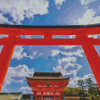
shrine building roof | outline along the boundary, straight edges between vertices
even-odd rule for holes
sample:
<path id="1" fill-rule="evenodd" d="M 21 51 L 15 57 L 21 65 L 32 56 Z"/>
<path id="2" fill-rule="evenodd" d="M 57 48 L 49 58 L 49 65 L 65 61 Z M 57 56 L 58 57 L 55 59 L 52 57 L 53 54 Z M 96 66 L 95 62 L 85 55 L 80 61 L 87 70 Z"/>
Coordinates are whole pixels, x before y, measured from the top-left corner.
<path id="1" fill-rule="evenodd" d="M 27 79 L 36 80 L 49 80 L 47 79 L 52 80 L 56 80 L 54 79 L 59 80 L 64 80 L 69 79 L 69 77 L 67 78 L 63 78 L 62 74 L 60 73 L 62 72 L 34 72 L 33 77 L 27 77 Z"/>

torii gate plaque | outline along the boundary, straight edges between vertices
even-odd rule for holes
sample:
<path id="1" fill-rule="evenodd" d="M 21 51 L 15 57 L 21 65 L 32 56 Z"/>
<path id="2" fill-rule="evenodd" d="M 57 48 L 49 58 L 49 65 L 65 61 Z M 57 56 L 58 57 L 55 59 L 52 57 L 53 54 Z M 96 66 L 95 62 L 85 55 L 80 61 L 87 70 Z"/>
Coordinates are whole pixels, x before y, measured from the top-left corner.
<path id="1" fill-rule="evenodd" d="M 15 45 L 81 45 L 83 49 L 89 63 L 96 80 L 98 84 L 98 85 L 100 89 L 100 59 L 98 54 L 95 49 L 93 45 L 100 45 L 100 39 L 98 39 L 88 38 L 88 35 L 95 35 L 100 34 L 100 25 L 94 25 L 82 26 L 78 25 L 70 26 L 32 26 L 8 25 L 0 25 L 0 34 L 5 35 L 9 35 L 8 38 L 1 38 L 0 41 L 0 45 L 4 45 L 4 46 L 1 52 L 0 57 L 0 91 L 1 91 L 4 81 L 8 68 L 10 62 L 14 49 Z M 20 38 L 20 35 L 44 35 L 44 39 L 24 39 Z M 56 39 L 52 38 L 52 35 L 76 35 L 76 38 L 72 39 Z"/>

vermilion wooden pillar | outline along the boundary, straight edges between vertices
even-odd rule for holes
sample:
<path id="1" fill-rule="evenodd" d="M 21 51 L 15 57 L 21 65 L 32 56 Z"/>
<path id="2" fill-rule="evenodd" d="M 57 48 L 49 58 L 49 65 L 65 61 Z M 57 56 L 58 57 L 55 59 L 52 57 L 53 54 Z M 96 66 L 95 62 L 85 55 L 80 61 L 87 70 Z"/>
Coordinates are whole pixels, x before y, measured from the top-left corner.
<path id="1" fill-rule="evenodd" d="M 11 32 L 9 36 L 8 37 L 7 41 L 2 50 L 0 56 L 0 92 L 1 90 L 4 82 L 5 76 L 6 78 L 6 73 L 7 73 L 10 62 L 10 60 L 11 60 L 14 49 L 15 45 L 15 41 L 17 37 L 17 33 L 15 32 Z"/>
<path id="2" fill-rule="evenodd" d="M 94 47 L 90 41 L 88 37 L 89 36 L 87 36 L 85 31 L 82 31 L 78 33 L 78 37 L 82 44 L 82 47 L 86 56 L 87 59 L 90 65 L 95 78 L 98 84 L 98 85 L 100 89 L 100 75 L 99 77 L 100 73 L 100 60 L 99 56 Z"/>
<path id="3" fill-rule="evenodd" d="M 54 92 L 54 96 L 53 100 L 55 100 L 55 90 Z"/>
<path id="4" fill-rule="evenodd" d="M 43 100 L 43 92 L 41 90 L 41 100 Z"/>
<path id="5" fill-rule="evenodd" d="M 35 100 L 37 99 L 36 92 L 35 94 Z"/>
<path id="6" fill-rule="evenodd" d="M 60 91 L 60 100 L 62 100 L 62 95 Z"/>

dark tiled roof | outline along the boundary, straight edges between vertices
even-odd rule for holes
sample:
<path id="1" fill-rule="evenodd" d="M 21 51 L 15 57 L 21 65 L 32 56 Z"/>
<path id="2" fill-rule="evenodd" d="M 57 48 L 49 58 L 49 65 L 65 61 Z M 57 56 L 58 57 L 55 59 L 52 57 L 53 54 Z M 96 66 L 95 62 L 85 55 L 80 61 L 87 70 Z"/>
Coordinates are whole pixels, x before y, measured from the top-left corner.
<path id="1" fill-rule="evenodd" d="M 61 72 L 35 72 L 33 76 L 34 77 L 44 77 L 42 76 L 49 77 L 61 77 L 62 76 Z"/>
<path id="2" fill-rule="evenodd" d="M 34 77 L 27 77 L 27 79 L 36 80 L 56 80 L 54 79 L 59 80 L 64 80 L 68 79 L 69 81 L 69 78 L 63 78 L 62 74 L 60 73 L 62 72 L 35 72 L 33 76 Z"/>

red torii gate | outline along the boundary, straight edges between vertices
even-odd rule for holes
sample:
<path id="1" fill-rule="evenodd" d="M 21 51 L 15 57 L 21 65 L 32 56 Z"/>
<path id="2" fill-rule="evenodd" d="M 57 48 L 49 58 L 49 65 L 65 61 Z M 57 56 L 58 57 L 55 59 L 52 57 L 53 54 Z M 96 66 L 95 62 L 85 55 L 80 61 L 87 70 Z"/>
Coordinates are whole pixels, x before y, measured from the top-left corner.
<path id="1" fill-rule="evenodd" d="M 0 34 L 5 35 L 9 35 L 8 38 L 1 38 L 0 41 L 0 45 L 4 45 L 4 46 L 1 52 L 0 57 L 0 91 L 1 91 L 4 81 L 8 68 L 10 62 L 14 49 L 15 45 L 81 45 L 83 49 L 89 63 L 91 67 L 93 73 L 98 84 L 98 85 L 100 89 L 100 59 L 98 54 L 95 49 L 93 45 L 100 45 L 100 39 L 98 39 L 88 38 L 88 35 L 95 35 L 100 34 L 100 25 L 90 25 L 84 26 L 80 25 L 68 26 L 33 26 L 9 25 L 0 25 Z M 23 39 L 19 36 L 22 35 L 44 35 L 44 39 Z M 76 38 L 72 39 L 57 39 L 52 38 L 52 35 L 76 35 Z"/>

